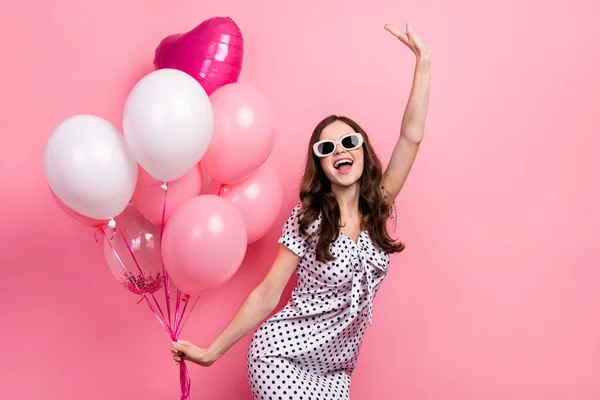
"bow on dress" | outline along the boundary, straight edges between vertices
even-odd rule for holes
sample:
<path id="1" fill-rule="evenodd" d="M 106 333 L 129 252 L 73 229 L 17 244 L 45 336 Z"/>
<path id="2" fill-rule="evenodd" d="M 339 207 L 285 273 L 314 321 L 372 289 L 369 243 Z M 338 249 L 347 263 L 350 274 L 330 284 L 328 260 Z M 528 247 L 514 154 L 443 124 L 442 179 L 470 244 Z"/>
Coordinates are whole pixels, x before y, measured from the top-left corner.
<path id="1" fill-rule="evenodd" d="M 354 264 L 354 272 L 352 281 L 351 298 L 351 313 L 354 318 L 359 310 L 359 304 L 362 293 L 362 281 L 366 281 L 367 291 L 366 295 L 367 301 L 369 324 L 372 325 L 373 301 L 375 294 L 375 285 L 374 273 L 378 270 L 385 273 L 388 267 L 388 260 L 378 252 L 366 245 L 361 237 L 358 244 L 354 250 L 357 254 L 358 262 Z M 368 254 L 373 252 L 373 255 Z"/>

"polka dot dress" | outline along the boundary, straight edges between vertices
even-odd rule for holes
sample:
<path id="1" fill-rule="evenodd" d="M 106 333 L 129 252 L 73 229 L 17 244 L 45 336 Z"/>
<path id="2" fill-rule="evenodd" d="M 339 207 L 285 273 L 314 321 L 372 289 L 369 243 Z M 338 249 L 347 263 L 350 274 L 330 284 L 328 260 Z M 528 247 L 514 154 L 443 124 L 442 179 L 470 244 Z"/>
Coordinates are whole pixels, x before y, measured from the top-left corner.
<path id="1" fill-rule="evenodd" d="M 301 208 L 299 203 L 292 211 L 284 227 L 279 241 L 301 257 L 297 270 L 298 283 L 285 307 L 261 325 L 254 334 L 248 354 L 247 371 L 251 389 L 256 400 L 312 400 L 349 399 L 350 377 L 355 367 L 365 329 L 372 320 L 372 301 L 388 270 L 389 256 L 375 248 L 366 230 L 361 233 L 356 243 L 341 233 L 338 238 L 331 246 L 331 253 L 337 259 L 324 263 L 317 261 L 315 251 L 317 240 L 316 235 L 306 240 L 299 232 L 298 218 Z M 320 217 L 308 230 L 312 233 L 319 229 Z"/>

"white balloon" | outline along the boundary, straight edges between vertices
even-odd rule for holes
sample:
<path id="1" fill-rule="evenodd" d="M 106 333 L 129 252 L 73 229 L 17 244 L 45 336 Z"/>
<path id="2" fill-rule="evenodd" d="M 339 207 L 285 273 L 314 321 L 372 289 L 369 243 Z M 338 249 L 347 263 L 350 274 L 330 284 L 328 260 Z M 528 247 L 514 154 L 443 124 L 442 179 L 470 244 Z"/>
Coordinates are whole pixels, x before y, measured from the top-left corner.
<path id="1" fill-rule="evenodd" d="M 44 156 L 44 169 L 50 188 L 63 203 L 75 211 L 87 217 L 101 220 L 114 218 L 124 210 L 133 195 L 137 179 L 137 164 L 128 151 L 122 134 L 115 126 L 105 119 L 92 115 L 83 114 L 67 118 L 56 127 L 47 141 Z"/>
<path id="2" fill-rule="evenodd" d="M 208 96 L 200 84 L 187 73 L 174 69 L 161 69 L 149 73 L 136 84 L 128 96 L 125 106 L 123 118 L 124 135 L 129 148 L 141 167 L 157 180 L 168 182 L 179 179 L 198 163 L 208 148 L 213 132 L 213 110 Z"/>

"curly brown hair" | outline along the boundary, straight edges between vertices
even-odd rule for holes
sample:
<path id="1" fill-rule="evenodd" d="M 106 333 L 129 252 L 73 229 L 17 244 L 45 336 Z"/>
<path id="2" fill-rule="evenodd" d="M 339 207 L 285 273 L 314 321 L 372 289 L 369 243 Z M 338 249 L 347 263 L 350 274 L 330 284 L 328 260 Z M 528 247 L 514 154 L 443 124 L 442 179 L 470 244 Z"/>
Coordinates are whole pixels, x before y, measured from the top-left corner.
<path id="1" fill-rule="evenodd" d="M 319 139 L 324 128 L 336 121 L 344 122 L 364 137 L 364 169 L 360 181 L 359 210 L 362 216 L 363 229 L 368 231 L 370 237 L 379 249 L 387 253 L 394 253 L 401 252 L 404 248 L 404 244 L 395 242 L 388 233 L 386 227 L 392 205 L 388 202 L 382 189 L 382 166 L 372 147 L 365 131 L 353 120 L 345 116 L 330 115 L 322 120 L 315 128 L 310 139 L 305 169 L 300 191 L 300 198 L 302 205 L 302 211 L 299 220 L 300 233 L 309 237 L 308 228 L 321 215 L 322 221 L 317 231 L 312 234 L 319 235 L 316 247 L 316 256 L 319 261 L 331 261 L 335 259 L 330 252 L 330 246 L 339 236 L 341 224 L 340 208 L 335 196 L 331 189 L 331 183 L 325 174 L 317 157 L 313 152 L 312 147 Z"/>

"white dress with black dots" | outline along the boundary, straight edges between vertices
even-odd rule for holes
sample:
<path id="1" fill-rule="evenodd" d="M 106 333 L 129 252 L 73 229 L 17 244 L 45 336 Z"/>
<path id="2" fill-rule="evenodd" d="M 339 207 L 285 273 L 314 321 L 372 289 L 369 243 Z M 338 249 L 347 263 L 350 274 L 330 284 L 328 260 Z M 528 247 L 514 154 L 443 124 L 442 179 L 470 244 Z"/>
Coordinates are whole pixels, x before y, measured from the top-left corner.
<path id="1" fill-rule="evenodd" d="M 301 204 L 293 208 L 279 241 L 301 257 L 297 270 L 298 283 L 285 307 L 261 325 L 254 334 L 248 354 L 247 372 L 251 389 L 256 400 L 314 400 L 349 399 L 350 377 L 355 367 L 365 329 L 372 316 L 372 301 L 388 270 L 390 256 L 374 246 L 366 230 L 361 233 L 356 243 L 341 233 L 338 238 L 331 246 L 331 253 L 337 259 L 324 263 L 316 260 L 315 248 L 318 239 L 315 235 L 308 239 L 300 235 L 298 220 Z M 320 223 L 321 217 L 308 229 L 310 233 L 316 232 Z"/>

